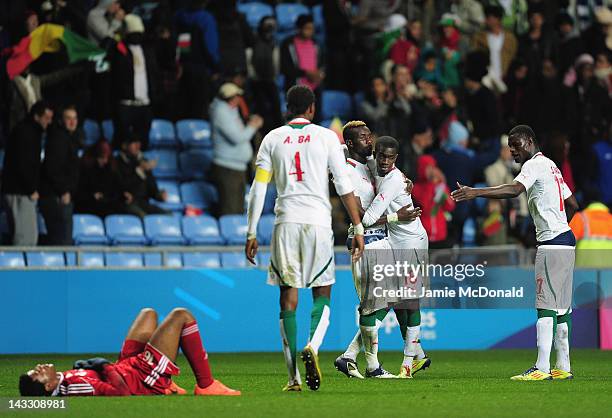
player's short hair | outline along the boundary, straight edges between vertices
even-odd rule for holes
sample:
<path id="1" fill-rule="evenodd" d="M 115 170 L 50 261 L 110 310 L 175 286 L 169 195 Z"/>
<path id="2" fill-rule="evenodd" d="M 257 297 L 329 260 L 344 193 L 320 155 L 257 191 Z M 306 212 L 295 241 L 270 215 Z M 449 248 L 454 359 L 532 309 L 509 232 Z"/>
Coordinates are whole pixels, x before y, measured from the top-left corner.
<path id="1" fill-rule="evenodd" d="M 529 126 L 525 125 L 516 125 L 509 133 L 509 138 L 515 137 L 515 138 L 527 140 L 528 139 L 532 140 L 537 145 L 537 141 L 536 136 L 533 130 Z"/>
<path id="2" fill-rule="evenodd" d="M 390 136 L 382 136 L 377 138 L 376 143 L 375 145 L 376 149 L 383 148 L 390 148 L 394 149 L 398 154 L 399 152 L 399 142 L 394 138 Z"/>
<path id="3" fill-rule="evenodd" d="M 286 97 L 288 114 L 294 116 L 304 114 L 308 109 L 315 101 L 315 96 L 313 91 L 308 86 L 302 85 L 297 85 L 290 88 L 287 93 Z"/>
<path id="4" fill-rule="evenodd" d="M 357 128 L 367 126 L 366 123 L 360 120 L 354 120 L 346 123 L 343 128 L 342 133 L 343 138 L 345 142 L 349 140 L 353 140 L 356 139 L 356 134 Z"/>
<path id="5" fill-rule="evenodd" d="M 48 396 L 52 393 L 46 390 L 44 384 L 40 382 L 33 380 L 30 376 L 26 374 L 21 374 L 19 380 L 19 389 L 21 396 Z"/>

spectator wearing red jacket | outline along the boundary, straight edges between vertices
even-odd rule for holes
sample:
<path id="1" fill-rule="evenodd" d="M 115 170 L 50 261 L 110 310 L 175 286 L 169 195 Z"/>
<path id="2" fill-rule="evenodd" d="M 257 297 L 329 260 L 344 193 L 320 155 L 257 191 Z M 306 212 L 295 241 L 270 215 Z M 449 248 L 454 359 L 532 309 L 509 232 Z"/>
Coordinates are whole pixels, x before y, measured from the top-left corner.
<path id="1" fill-rule="evenodd" d="M 442 248 L 447 247 L 447 227 L 445 213 L 453 210 L 455 206 L 454 202 L 450 197 L 450 191 L 447 186 L 443 172 L 437 166 L 436 160 L 431 155 L 422 155 L 418 158 L 417 167 L 417 178 L 412 191 L 412 195 L 416 202 L 416 206 L 421 207 L 422 211 L 421 220 L 427 232 L 430 244 L 430 248 Z"/>

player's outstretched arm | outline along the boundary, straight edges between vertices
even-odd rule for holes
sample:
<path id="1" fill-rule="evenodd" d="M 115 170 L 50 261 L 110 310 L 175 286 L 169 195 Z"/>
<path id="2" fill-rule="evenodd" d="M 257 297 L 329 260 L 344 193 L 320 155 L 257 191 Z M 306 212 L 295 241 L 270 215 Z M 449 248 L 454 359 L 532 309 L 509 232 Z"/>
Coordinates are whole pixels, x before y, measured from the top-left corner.
<path id="1" fill-rule="evenodd" d="M 525 191 L 525 187 L 521 182 L 516 181 L 511 184 L 505 184 L 492 187 L 478 188 L 474 188 L 462 185 L 457 182 L 458 189 L 451 192 L 451 197 L 457 202 L 469 200 L 479 197 L 499 199 L 504 199 L 516 197 Z"/>

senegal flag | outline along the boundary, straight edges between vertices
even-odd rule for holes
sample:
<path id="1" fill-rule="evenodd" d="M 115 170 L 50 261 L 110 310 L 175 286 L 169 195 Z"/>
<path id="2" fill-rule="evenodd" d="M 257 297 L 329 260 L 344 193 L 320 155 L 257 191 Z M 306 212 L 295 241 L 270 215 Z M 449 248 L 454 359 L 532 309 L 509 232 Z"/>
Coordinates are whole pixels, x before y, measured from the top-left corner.
<path id="1" fill-rule="evenodd" d="M 104 57 L 105 51 L 99 48 L 94 44 L 61 25 L 51 24 L 47 23 L 40 26 L 20 41 L 17 45 L 13 47 L 11 56 L 7 62 L 7 70 L 10 80 L 23 72 L 31 63 L 37 59 L 45 52 L 57 52 L 60 48 L 60 42 L 65 45 L 68 55 L 70 63 L 82 60 L 93 59 L 95 58 L 100 59 Z"/>

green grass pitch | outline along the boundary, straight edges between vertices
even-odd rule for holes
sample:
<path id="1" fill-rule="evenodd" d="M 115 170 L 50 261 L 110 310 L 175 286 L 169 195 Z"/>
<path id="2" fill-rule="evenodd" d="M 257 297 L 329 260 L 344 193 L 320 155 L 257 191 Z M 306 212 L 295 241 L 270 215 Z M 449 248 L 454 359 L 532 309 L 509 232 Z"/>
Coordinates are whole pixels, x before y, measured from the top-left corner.
<path id="1" fill-rule="evenodd" d="M 571 355 L 576 378 L 572 381 L 532 382 L 512 382 L 508 377 L 529 367 L 534 362 L 535 350 L 494 350 L 490 351 L 447 351 L 429 352 L 433 367 L 417 374 L 413 380 L 365 380 L 348 379 L 333 369 L 333 361 L 338 353 L 321 353 L 323 378 L 322 387 L 318 392 L 284 393 L 280 391 L 287 379 L 281 353 L 211 354 L 214 375 L 228 385 L 243 391 L 242 397 L 200 397 L 188 396 L 107 398 L 69 398 L 68 410 L 53 412 L 17 412 L 16 416 L 101 417 L 314 417 L 430 417 L 492 417 L 496 416 L 519 417 L 529 416 L 570 417 L 612 417 L 612 352 L 593 350 L 574 350 Z M 0 357 L 0 401 L 4 403 L 0 408 L 6 412 L 7 397 L 17 397 L 17 376 L 36 362 L 51 361 L 60 369 L 69 368 L 73 360 L 90 355 L 22 355 Z M 191 393 L 195 380 L 184 358 L 178 360 L 182 373 L 175 381 Z M 401 352 L 382 352 L 379 358 L 390 371 L 395 372 L 401 361 Z"/>

